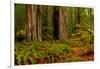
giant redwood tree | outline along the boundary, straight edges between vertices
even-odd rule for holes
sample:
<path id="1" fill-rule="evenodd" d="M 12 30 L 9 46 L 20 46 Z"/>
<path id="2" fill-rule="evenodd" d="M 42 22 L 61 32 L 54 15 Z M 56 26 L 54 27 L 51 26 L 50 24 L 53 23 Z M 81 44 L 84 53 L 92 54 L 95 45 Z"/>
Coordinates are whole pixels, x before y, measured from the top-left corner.
<path id="1" fill-rule="evenodd" d="M 32 5 L 26 5 L 26 21 L 27 19 L 26 24 L 26 30 L 27 40 L 31 41 L 32 33 L 31 34 L 32 30 Z"/>
<path id="2" fill-rule="evenodd" d="M 66 21 L 67 23 L 65 14 L 64 9 L 63 7 L 54 7 L 53 10 L 53 22 L 54 26 L 53 24 L 54 28 L 54 39 L 59 40 L 61 40 L 62 41 L 67 39 L 67 32 L 66 29 L 67 31 L 66 26 Z"/>
<path id="3" fill-rule="evenodd" d="M 29 41 L 33 40 L 37 40 L 41 41 L 42 40 L 41 33 L 41 13 L 42 9 L 41 6 L 40 6 L 26 5 L 26 21 L 27 19 L 26 24 L 26 32 L 27 38 Z"/>
<path id="4" fill-rule="evenodd" d="M 67 31 L 66 24 L 67 23 L 66 20 L 65 12 L 63 7 L 59 7 L 59 39 L 62 40 L 66 40 L 67 38 L 67 32 L 66 29 Z"/>

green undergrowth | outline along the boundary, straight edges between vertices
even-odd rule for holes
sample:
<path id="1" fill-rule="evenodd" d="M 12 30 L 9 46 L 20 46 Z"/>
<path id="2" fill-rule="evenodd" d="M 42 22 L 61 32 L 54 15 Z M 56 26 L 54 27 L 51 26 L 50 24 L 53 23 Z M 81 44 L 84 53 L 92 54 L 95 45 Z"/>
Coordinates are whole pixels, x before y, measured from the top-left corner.
<path id="1" fill-rule="evenodd" d="M 74 48 L 68 41 L 60 42 L 62 41 L 41 41 L 43 42 L 38 41 L 34 41 L 32 42 L 15 42 L 15 65 L 20 65 L 33 64 L 37 64 L 50 63 L 65 62 L 81 61 L 83 60 L 81 56 L 75 56 L 75 53 L 74 55 L 72 47 Z M 87 46 L 87 48 L 85 45 L 84 49 L 81 50 L 81 48 L 79 49 L 76 48 L 76 50 L 82 51 L 85 51 L 85 47 L 86 49 L 86 53 L 91 53 L 89 52 L 93 51 L 92 47 Z M 76 53 L 78 52 L 76 51 L 75 51 Z"/>
<path id="2" fill-rule="evenodd" d="M 64 52 L 68 53 L 70 50 L 70 48 L 67 42 L 63 42 L 55 41 L 56 42 L 52 41 L 49 42 L 45 41 L 40 42 L 38 41 L 34 41 L 32 42 L 16 42 L 15 45 L 15 63 L 16 65 L 25 64 L 34 64 L 39 63 L 37 61 L 39 60 L 36 60 L 42 58 L 46 57 L 50 57 L 53 56 L 51 57 L 57 56 L 62 53 Z"/>

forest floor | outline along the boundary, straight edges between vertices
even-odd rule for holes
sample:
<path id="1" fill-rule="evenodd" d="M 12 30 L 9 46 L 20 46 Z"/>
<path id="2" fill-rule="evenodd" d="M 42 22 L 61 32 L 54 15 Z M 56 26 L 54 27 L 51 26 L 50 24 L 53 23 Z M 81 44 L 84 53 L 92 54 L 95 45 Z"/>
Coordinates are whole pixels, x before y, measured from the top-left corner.
<path id="1" fill-rule="evenodd" d="M 94 46 L 76 46 L 72 45 L 67 42 L 53 41 L 43 41 L 41 42 L 35 41 L 31 42 L 16 42 L 15 45 L 15 64 L 18 65 L 34 64 L 39 64 L 54 63 L 61 63 L 70 62 L 74 62 L 89 61 L 93 61 L 94 59 Z"/>

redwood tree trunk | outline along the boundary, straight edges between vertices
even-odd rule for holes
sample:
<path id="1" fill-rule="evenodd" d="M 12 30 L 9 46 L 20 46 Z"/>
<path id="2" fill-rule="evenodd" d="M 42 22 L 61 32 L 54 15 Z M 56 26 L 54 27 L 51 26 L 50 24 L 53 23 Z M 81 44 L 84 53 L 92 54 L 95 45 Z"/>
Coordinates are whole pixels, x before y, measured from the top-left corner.
<path id="1" fill-rule="evenodd" d="M 59 40 L 61 40 L 62 41 L 67 39 L 67 32 L 66 29 L 67 31 L 66 26 L 66 19 L 64 9 L 63 7 L 59 7 Z"/>
<path id="2" fill-rule="evenodd" d="M 42 11 L 42 6 L 37 6 L 37 39 L 40 41 L 42 41 L 42 36 L 41 38 L 42 34 L 41 36 L 41 31 L 42 19 L 41 13 Z"/>
<path id="3" fill-rule="evenodd" d="M 26 10 L 27 16 L 25 17 L 27 17 L 26 21 L 27 19 L 26 28 L 26 32 L 27 34 L 26 33 L 28 41 L 37 40 L 41 41 L 42 40 L 41 33 L 41 8 L 39 6 L 27 5 L 26 6 Z"/>
<path id="4" fill-rule="evenodd" d="M 37 40 L 37 37 L 36 28 L 37 20 L 36 22 L 37 17 L 36 19 L 37 15 L 37 6 L 33 5 L 35 6 L 32 6 L 32 32 L 31 30 L 32 36 L 32 40 Z"/>
<path id="5" fill-rule="evenodd" d="M 53 31 L 54 35 L 54 39 L 56 40 L 60 40 L 63 41 L 67 39 L 67 34 L 66 21 L 66 16 L 65 18 L 66 15 L 64 11 L 64 8 L 62 7 L 54 7 L 53 10 L 53 23 L 54 27 L 53 25 L 54 29 L 53 27 L 54 33 Z"/>
<path id="6" fill-rule="evenodd" d="M 31 36 L 32 36 L 31 32 L 32 28 L 31 26 L 32 22 L 32 6 L 30 5 L 26 5 L 26 21 L 27 19 L 26 26 L 26 33 L 28 41 L 31 41 Z"/>
<path id="7" fill-rule="evenodd" d="M 54 40 L 58 40 L 59 38 L 59 7 L 54 7 L 53 10 L 53 32 Z"/>

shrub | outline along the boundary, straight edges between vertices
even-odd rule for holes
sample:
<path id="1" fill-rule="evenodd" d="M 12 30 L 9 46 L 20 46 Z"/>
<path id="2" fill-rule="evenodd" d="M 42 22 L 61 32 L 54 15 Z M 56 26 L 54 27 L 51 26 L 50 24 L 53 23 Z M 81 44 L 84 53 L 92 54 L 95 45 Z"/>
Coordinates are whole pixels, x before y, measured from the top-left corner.
<path id="1" fill-rule="evenodd" d="M 15 39 L 17 41 L 24 41 L 25 39 L 25 31 L 21 30 L 19 31 L 14 35 L 16 36 Z"/>

